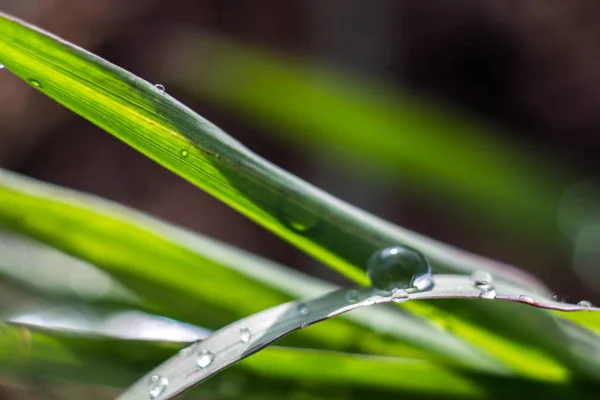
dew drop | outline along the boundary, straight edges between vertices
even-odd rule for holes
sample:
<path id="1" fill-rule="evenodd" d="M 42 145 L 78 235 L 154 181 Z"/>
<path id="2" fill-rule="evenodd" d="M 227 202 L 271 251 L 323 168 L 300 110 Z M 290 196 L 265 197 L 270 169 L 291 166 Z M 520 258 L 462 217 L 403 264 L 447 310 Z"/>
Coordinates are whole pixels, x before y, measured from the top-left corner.
<path id="1" fill-rule="evenodd" d="M 305 329 L 304 328 L 308 327 L 309 323 L 308 325 L 308 322 L 303 322 L 300 326 L 301 329 Z"/>
<path id="2" fill-rule="evenodd" d="M 489 299 L 491 300 L 496 298 L 496 291 L 493 289 L 484 289 L 479 293 L 479 297 L 483 299 Z"/>
<path id="3" fill-rule="evenodd" d="M 493 278 L 489 272 L 482 270 L 477 270 L 472 273 L 470 277 L 473 284 L 476 288 L 484 290 L 491 289 L 492 287 Z"/>
<path id="4" fill-rule="evenodd" d="M 252 336 L 252 334 L 249 328 L 245 327 L 241 327 L 243 328 L 240 328 L 240 341 L 243 343 L 248 343 L 250 340 Z"/>
<path id="5" fill-rule="evenodd" d="M 583 307 L 591 307 L 593 306 L 591 302 L 586 300 L 582 300 L 578 302 L 577 305 Z"/>
<path id="6" fill-rule="evenodd" d="M 28 82 L 33 86 L 37 88 L 42 88 L 42 86 L 40 82 L 34 79 L 28 79 Z"/>
<path id="7" fill-rule="evenodd" d="M 361 301 L 361 298 L 359 293 L 357 290 L 351 289 L 353 290 L 348 291 L 346 295 L 346 299 L 348 303 L 353 304 L 355 304 Z"/>
<path id="8" fill-rule="evenodd" d="M 309 305 L 303 304 L 305 303 L 300 303 L 297 307 L 297 309 L 298 313 L 302 316 L 306 316 L 310 314 L 310 310 L 308 306 Z"/>
<path id="9" fill-rule="evenodd" d="M 409 296 L 406 290 L 400 289 L 396 289 L 392 294 L 392 301 L 396 302 L 398 303 L 403 302 L 409 299 Z"/>
<path id="10" fill-rule="evenodd" d="M 166 389 L 169 383 L 168 378 L 158 375 L 152 375 L 150 378 L 149 394 L 149 398 L 152 400 L 157 399 Z"/>
<path id="11" fill-rule="evenodd" d="M 164 94 L 166 91 L 165 87 L 161 84 L 157 84 L 155 85 L 154 85 L 157 90 Z"/>
<path id="12" fill-rule="evenodd" d="M 431 269 L 427 261 L 422 254 L 410 248 L 402 246 L 396 246 L 383 249 L 377 252 L 370 258 L 367 269 L 367 273 L 372 283 L 376 288 L 389 291 L 394 291 L 398 289 L 407 289 L 410 291 L 421 291 L 430 288 L 433 284 L 431 276 Z"/>
<path id="13" fill-rule="evenodd" d="M 184 149 L 181 149 L 179 153 L 182 158 L 186 158 L 189 154 L 188 150 Z"/>
<path id="14" fill-rule="evenodd" d="M 6 67 L 4 65 L 0 63 L 0 69 L 4 69 Z"/>
<path id="15" fill-rule="evenodd" d="M 198 356 L 196 363 L 200 368 L 204 369 L 211 365 L 215 357 L 214 353 L 210 352 L 209 350 L 203 349 L 199 351 Z"/>
<path id="16" fill-rule="evenodd" d="M 523 302 L 531 304 L 535 303 L 534 299 L 530 296 L 526 295 L 519 295 L 518 298 L 519 299 Z"/>

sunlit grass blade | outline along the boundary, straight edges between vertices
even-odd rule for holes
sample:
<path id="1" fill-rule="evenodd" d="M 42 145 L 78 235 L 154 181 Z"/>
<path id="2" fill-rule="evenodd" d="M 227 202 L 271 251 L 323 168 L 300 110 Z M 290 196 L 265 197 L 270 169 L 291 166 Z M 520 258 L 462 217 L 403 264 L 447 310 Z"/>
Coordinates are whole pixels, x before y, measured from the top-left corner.
<path id="1" fill-rule="evenodd" d="M 418 97 L 399 88 L 391 89 L 389 85 L 362 80 L 355 76 L 312 64 L 298 57 L 289 59 L 216 35 L 186 30 L 165 40 L 162 50 L 168 53 L 161 79 L 180 90 L 193 93 L 240 115 L 280 140 L 327 156 L 358 170 L 374 169 L 389 182 L 402 181 L 403 191 L 412 186 L 420 192 L 427 188 L 434 199 L 441 194 L 444 201 L 455 200 L 456 209 L 468 211 L 471 219 L 501 225 L 513 235 L 522 233 L 556 237 L 555 211 L 565 186 L 564 169 L 545 164 L 521 143 L 515 143 L 506 135 L 501 136 L 482 121 L 477 121 L 474 116 L 458 115 L 462 110 L 452 113 L 425 103 Z M 515 224 L 521 227 L 515 232 Z"/>
<path id="2" fill-rule="evenodd" d="M 534 279 L 507 266 L 475 256 L 390 224 L 340 201 L 262 159 L 215 126 L 151 84 L 81 49 L 7 16 L 0 16 L 0 61 L 12 72 L 40 91 L 111 133 L 140 151 L 228 204 L 285 239 L 359 283 L 366 284 L 367 279 L 363 271 L 366 262 L 373 252 L 388 245 L 407 244 L 423 252 L 433 263 L 436 271 L 468 272 L 484 266 L 505 279 L 520 281 L 524 284 L 535 285 Z"/>
<path id="3" fill-rule="evenodd" d="M 556 384 L 462 372 L 421 360 L 355 355 L 311 350 L 271 347 L 202 384 L 191 393 L 222 398 L 238 398 L 242 393 L 245 398 L 279 399 L 283 397 L 304 396 L 330 397 L 343 394 L 344 398 L 357 399 L 397 396 L 408 398 L 427 396 L 438 398 L 502 398 L 526 395 L 556 398 L 579 398 L 593 394 L 594 387 L 578 386 L 574 384 Z M 22 326 L 4 325 L 0 331 L 0 369 L 11 374 L 44 377 L 48 379 L 76 379 L 85 382 L 123 387 L 152 367 L 154 363 L 166 358 L 181 348 L 181 344 L 131 340 L 117 340 L 100 337 L 75 336 L 54 331 L 33 329 Z"/>

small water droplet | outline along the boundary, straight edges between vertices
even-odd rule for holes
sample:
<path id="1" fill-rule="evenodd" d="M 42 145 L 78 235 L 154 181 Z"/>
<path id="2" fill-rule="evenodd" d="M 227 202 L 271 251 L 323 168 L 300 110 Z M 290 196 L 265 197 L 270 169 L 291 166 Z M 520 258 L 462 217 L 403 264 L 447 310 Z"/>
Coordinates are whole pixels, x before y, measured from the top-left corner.
<path id="1" fill-rule="evenodd" d="M 393 291 L 397 289 L 407 289 L 410 291 L 421 291 L 430 288 L 433 284 L 431 276 L 431 269 L 427 261 L 422 254 L 410 248 L 402 246 L 396 246 L 383 249 L 377 252 L 370 258 L 367 269 L 367 273 L 372 283 L 376 288 L 389 291 Z"/>
<path id="2" fill-rule="evenodd" d="M 215 357 L 214 353 L 210 352 L 209 350 L 203 349 L 199 351 L 198 356 L 196 363 L 200 368 L 204 369 L 211 365 Z"/>
<path id="3" fill-rule="evenodd" d="M 399 303 L 408 300 L 409 296 L 406 290 L 400 289 L 396 289 L 392 294 L 392 301 Z"/>
<path id="4" fill-rule="evenodd" d="M 28 82 L 33 86 L 38 88 L 42 88 L 42 86 L 40 82 L 34 79 L 29 79 Z"/>
<path id="5" fill-rule="evenodd" d="M 181 149 L 179 153 L 182 158 L 186 158 L 189 154 L 188 150 L 184 149 Z"/>
<path id="6" fill-rule="evenodd" d="M 153 375 L 150 377 L 149 398 L 152 400 L 157 399 L 166 389 L 169 383 L 168 378 L 158 375 Z"/>
<path id="7" fill-rule="evenodd" d="M 4 69 L 6 67 L 4 65 L 0 63 L 0 69 Z"/>
<path id="8" fill-rule="evenodd" d="M 530 296 L 526 295 L 519 295 L 518 298 L 522 301 L 526 303 L 530 303 L 531 304 L 535 303 L 534 299 Z"/>
<path id="9" fill-rule="evenodd" d="M 353 290 L 348 291 L 346 297 L 347 301 L 351 304 L 355 304 L 361 301 L 361 299 L 360 295 L 358 291 L 353 289 Z"/>
<path id="10" fill-rule="evenodd" d="M 308 325 L 308 322 L 303 322 L 300 326 L 301 329 L 305 329 L 304 328 L 308 327 L 309 323 Z"/>
<path id="11" fill-rule="evenodd" d="M 496 295 L 496 291 L 493 289 L 484 289 L 479 293 L 479 297 L 483 299 L 495 299 L 497 294 Z"/>
<path id="12" fill-rule="evenodd" d="M 298 304 L 297 309 L 298 313 L 303 316 L 306 316 L 310 314 L 310 311 L 309 306 L 303 303 L 299 303 L 301 304 Z"/>
<path id="13" fill-rule="evenodd" d="M 241 327 L 243 328 L 240 328 L 240 341 L 243 343 L 248 343 L 250 340 L 252 336 L 252 334 L 249 328 L 245 327 Z"/>
<path id="14" fill-rule="evenodd" d="M 492 276 L 489 272 L 482 270 L 475 270 L 471 275 L 471 280 L 473 284 L 476 288 L 484 290 L 487 289 L 491 289 L 493 280 Z"/>
<path id="15" fill-rule="evenodd" d="M 583 307 L 591 307 L 593 306 L 591 302 L 586 300 L 582 300 L 578 302 L 577 305 Z"/>
<path id="16" fill-rule="evenodd" d="M 160 91 L 160 92 L 164 94 L 166 91 L 165 87 L 161 84 L 157 84 L 155 85 L 154 85 L 156 89 Z"/>

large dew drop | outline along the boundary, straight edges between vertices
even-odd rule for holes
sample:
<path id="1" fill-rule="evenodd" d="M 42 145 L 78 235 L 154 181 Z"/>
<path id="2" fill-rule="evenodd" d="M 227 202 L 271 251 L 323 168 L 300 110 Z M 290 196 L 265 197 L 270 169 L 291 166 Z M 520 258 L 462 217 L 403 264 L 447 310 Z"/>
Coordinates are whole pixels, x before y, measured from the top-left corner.
<path id="1" fill-rule="evenodd" d="M 418 252 L 412 249 L 401 246 L 397 246 L 383 249 L 377 252 L 371 257 L 368 264 L 367 273 L 374 287 L 382 290 L 391 291 L 402 289 L 409 291 L 421 291 L 430 288 L 433 284 L 431 276 L 431 269 L 426 259 Z"/>
<path id="2" fill-rule="evenodd" d="M 150 377 L 149 388 L 149 398 L 152 400 L 158 399 L 161 394 L 165 391 L 169 383 L 168 379 L 159 375 L 153 375 Z"/>

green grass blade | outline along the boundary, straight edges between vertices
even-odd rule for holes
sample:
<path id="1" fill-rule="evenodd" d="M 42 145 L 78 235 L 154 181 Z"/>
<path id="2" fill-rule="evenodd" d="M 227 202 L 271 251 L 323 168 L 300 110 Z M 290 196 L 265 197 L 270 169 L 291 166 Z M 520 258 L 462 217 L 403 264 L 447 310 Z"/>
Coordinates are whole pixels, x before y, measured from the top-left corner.
<path id="1" fill-rule="evenodd" d="M 565 174 L 563 169 L 547 165 L 533 165 L 531 152 L 523 151 L 523 144 L 514 143 L 491 132 L 490 128 L 472 118 L 457 116 L 423 103 L 416 97 L 373 82 L 365 82 L 342 73 L 309 65 L 301 59 L 288 59 L 213 35 L 202 35 L 189 31 L 171 38 L 164 49 L 169 55 L 165 64 L 167 68 L 177 67 L 177 74 L 163 73 L 167 84 L 208 99 L 259 124 L 282 141 L 339 158 L 361 170 L 378 167 L 378 172 L 391 181 L 401 180 L 404 188 L 411 185 L 419 189 L 428 188 L 444 194 L 444 199 L 456 199 L 464 208 L 466 203 L 472 219 L 479 220 L 474 214 L 486 216 L 486 221 L 501 223 L 515 235 L 514 224 L 520 225 L 519 233 L 556 235 L 555 215 L 565 182 L 560 177 Z"/>
<path id="2" fill-rule="evenodd" d="M 230 205 L 280 236 L 363 285 L 368 282 L 364 270 L 365 263 L 374 251 L 390 245 L 405 244 L 421 250 L 433 263 L 436 271 L 468 272 L 484 266 L 506 280 L 519 280 L 534 285 L 534 279 L 509 267 L 474 256 L 382 221 L 334 198 L 260 158 L 222 131 L 149 83 L 81 49 L 5 15 L 0 17 L 0 60 L 10 71 L 28 82 L 40 91 L 111 133 L 153 159 Z"/>
<path id="3" fill-rule="evenodd" d="M 211 328 L 217 328 L 267 308 L 297 298 L 310 298 L 334 289 L 331 285 L 210 239 L 199 236 L 102 199 L 49 185 L 0 169 L 0 226 L 37 239 L 101 268 L 138 295 L 149 310 Z M 365 314 L 348 315 L 348 321 L 337 319 L 301 332 L 290 339 L 293 344 L 359 352 L 427 356 L 477 368 L 496 369 L 499 363 L 484 350 L 476 348 L 449 334 L 441 333 L 415 317 L 383 309 Z"/>
<path id="4" fill-rule="evenodd" d="M 429 396 L 436 398 L 501 398 L 528 395 L 549 396 L 553 398 L 585 398 L 593 393 L 594 387 L 547 383 L 467 373 L 419 360 L 364 356 L 309 350 L 271 347 L 208 381 L 196 389 L 195 393 L 222 398 L 237 398 L 242 394 L 249 398 L 279 398 L 296 395 L 353 398 L 376 398 L 402 395 L 406 398 Z M 56 379 L 77 379 L 86 382 L 124 387 L 161 360 L 173 355 L 182 345 L 132 340 L 116 340 L 99 337 L 75 336 L 53 331 L 6 325 L 0 329 L 0 369 L 8 373 L 17 373 Z"/>

